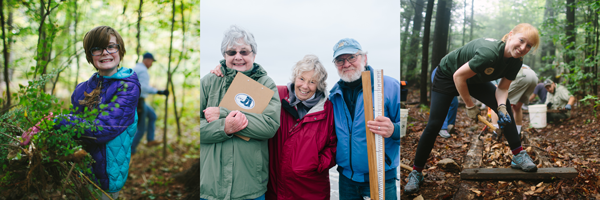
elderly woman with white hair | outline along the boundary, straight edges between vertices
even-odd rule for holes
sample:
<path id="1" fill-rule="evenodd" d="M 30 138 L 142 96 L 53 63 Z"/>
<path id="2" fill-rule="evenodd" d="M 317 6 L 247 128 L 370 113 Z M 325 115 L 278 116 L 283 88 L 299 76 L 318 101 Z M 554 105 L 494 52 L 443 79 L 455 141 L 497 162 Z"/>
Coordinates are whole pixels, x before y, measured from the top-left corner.
<path id="1" fill-rule="evenodd" d="M 200 115 L 201 120 L 200 129 L 200 199 L 265 199 L 265 192 L 267 191 L 269 154 L 268 153 L 268 140 L 274 136 L 279 127 L 280 104 L 278 90 L 273 80 L 267 76 L 267 72 L 258 64 L 254 60 L 257 50 L 257 46 L 252 34 L 236 26 L 232 26 L 225 34 L 221 47 L 224 58 L 220 63 L 220 71 L 224 73 L 222 78 L 212 74 L 208 74 L 201 79 L 200 107 L 202 111 Z M 251 78 L 275 92 L 268 105 L 261 114 L 230 110 L 218 106 L 238 71 Z M 244 140 L 239 137 L 234 137 L 234 134 L 247 137 L 249 141 Z"/>
<path id="2" fill-rule="evenodd" d="M 335 133 L 332 103 L 327 99 L 326 88 L 327 71 L 315 55 L 307 55 L 295 65 L 290 83 L 285 86 L 277 86 L 281 102 L 280 127 L 274 137 L 269 140 L 269 177 L 268 190 L 266 194 L 267 199 L 330 199 L 329 169 L 335 165 L 335 160 L 337 140 Z"/>

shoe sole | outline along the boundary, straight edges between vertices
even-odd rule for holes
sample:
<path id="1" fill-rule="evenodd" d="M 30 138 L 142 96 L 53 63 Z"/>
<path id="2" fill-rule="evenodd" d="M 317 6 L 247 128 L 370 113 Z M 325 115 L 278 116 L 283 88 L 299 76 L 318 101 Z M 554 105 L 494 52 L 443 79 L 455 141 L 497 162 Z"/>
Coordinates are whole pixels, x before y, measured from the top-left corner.
<path id="1" fill-rule="evenodd" d="M 525 172 L 536 172 L 538 168 L 536 167 L 528 170 L 520 168 L 521 167 L 513 166 L 511 164 L 511 168 L 515 169 L 519 169 Z"/>

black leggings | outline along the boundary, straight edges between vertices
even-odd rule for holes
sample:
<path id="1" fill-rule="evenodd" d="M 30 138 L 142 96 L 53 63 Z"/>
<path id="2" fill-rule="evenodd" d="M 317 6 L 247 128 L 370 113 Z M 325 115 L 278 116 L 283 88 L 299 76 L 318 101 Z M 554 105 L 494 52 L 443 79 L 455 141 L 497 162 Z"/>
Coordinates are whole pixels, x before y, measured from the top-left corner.
<path id="1" fill-rule="evenodd" d="M 427 125 L 420 138 L 415 156 L 414 163 L 417 167 L 424 168 L 427 160 L 435 143 L 438 133 L 441 129 L 448 112 L 449 107 L 454 95 L 445 94 L 431 90 L 431 99 L 430 116 Z M 496 87 L 490 82 L 479 84 L 468 84 L 468 88 L 470 95 L 485 104 L 497 113 L 497 108 L 498 104 L 495 95 Z M 511 150 L 515 149 L 521 146 L 521 142 L 517 132 L 516 126 L 509 100 L 507 99 L 505 104 L 507 105 L 507 110 L 511 118 L 511 123 L 503 128 L 504 136 L 508 142 Z"/>

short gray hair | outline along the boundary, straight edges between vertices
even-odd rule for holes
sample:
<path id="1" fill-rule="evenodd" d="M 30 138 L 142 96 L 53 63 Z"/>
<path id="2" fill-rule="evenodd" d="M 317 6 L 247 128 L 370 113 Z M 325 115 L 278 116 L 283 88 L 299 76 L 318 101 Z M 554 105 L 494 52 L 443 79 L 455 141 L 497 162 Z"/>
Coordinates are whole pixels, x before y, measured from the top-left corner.
<path id="1" fill-rule="evenodd" d="M 254 38 L 253 34 L 242 28 L 236 25 L 232 25 L 224 34 L 224 37 L 221 44 L 221 52 L 224 57 L 225 57 L 225 53 L 228 48 L 231 47 L 238 45 L 242 45 L 242 43 L 239 43 L 238 40 L 242 40 L 245 44 L 250 45 L 254 54 L 258 53 L 257 52 L 257 45 Z"/>
<path id="2" fill-rule="evenodd" d="M 325 92 L 327 85 L 326 81 L 328 76 L 325 68 L 319 60 L 316 55 L 308 54 L 301 60 L 297 62 L 293 70 L 293 73 L 291 79 L 292 83 L 294 83 L 296 78 L 302 74 L 302 73 L 314 70 L 313 76 L 317 82 L 317 90 L 322 91 L 320 92 Z"/>

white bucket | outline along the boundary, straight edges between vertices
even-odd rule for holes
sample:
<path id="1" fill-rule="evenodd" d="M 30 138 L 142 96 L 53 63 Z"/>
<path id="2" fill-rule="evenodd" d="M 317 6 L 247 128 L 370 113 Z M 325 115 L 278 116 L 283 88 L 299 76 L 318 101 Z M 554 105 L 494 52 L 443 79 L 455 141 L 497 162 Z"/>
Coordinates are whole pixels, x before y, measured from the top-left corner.
<path id="1" fill-rule="evenodd" d="M 530 105 L 529 107 L 529 111 L 530 125 L 535 128 L 543 128 L 547 125 L 547 121 L 546 114 L 547 109 L 546 105 L 540 104 L 542 105 Z"/>
<path id="2" fill-rule="evenodd" d="M 400 124 L 401 128 L 401 132 L 400 136 L 401 138 L 405 136 L 406 134 L 407 119 L 408 115 L 408 109 L 401 109 L 400 114 L 401 122 Z"/>

